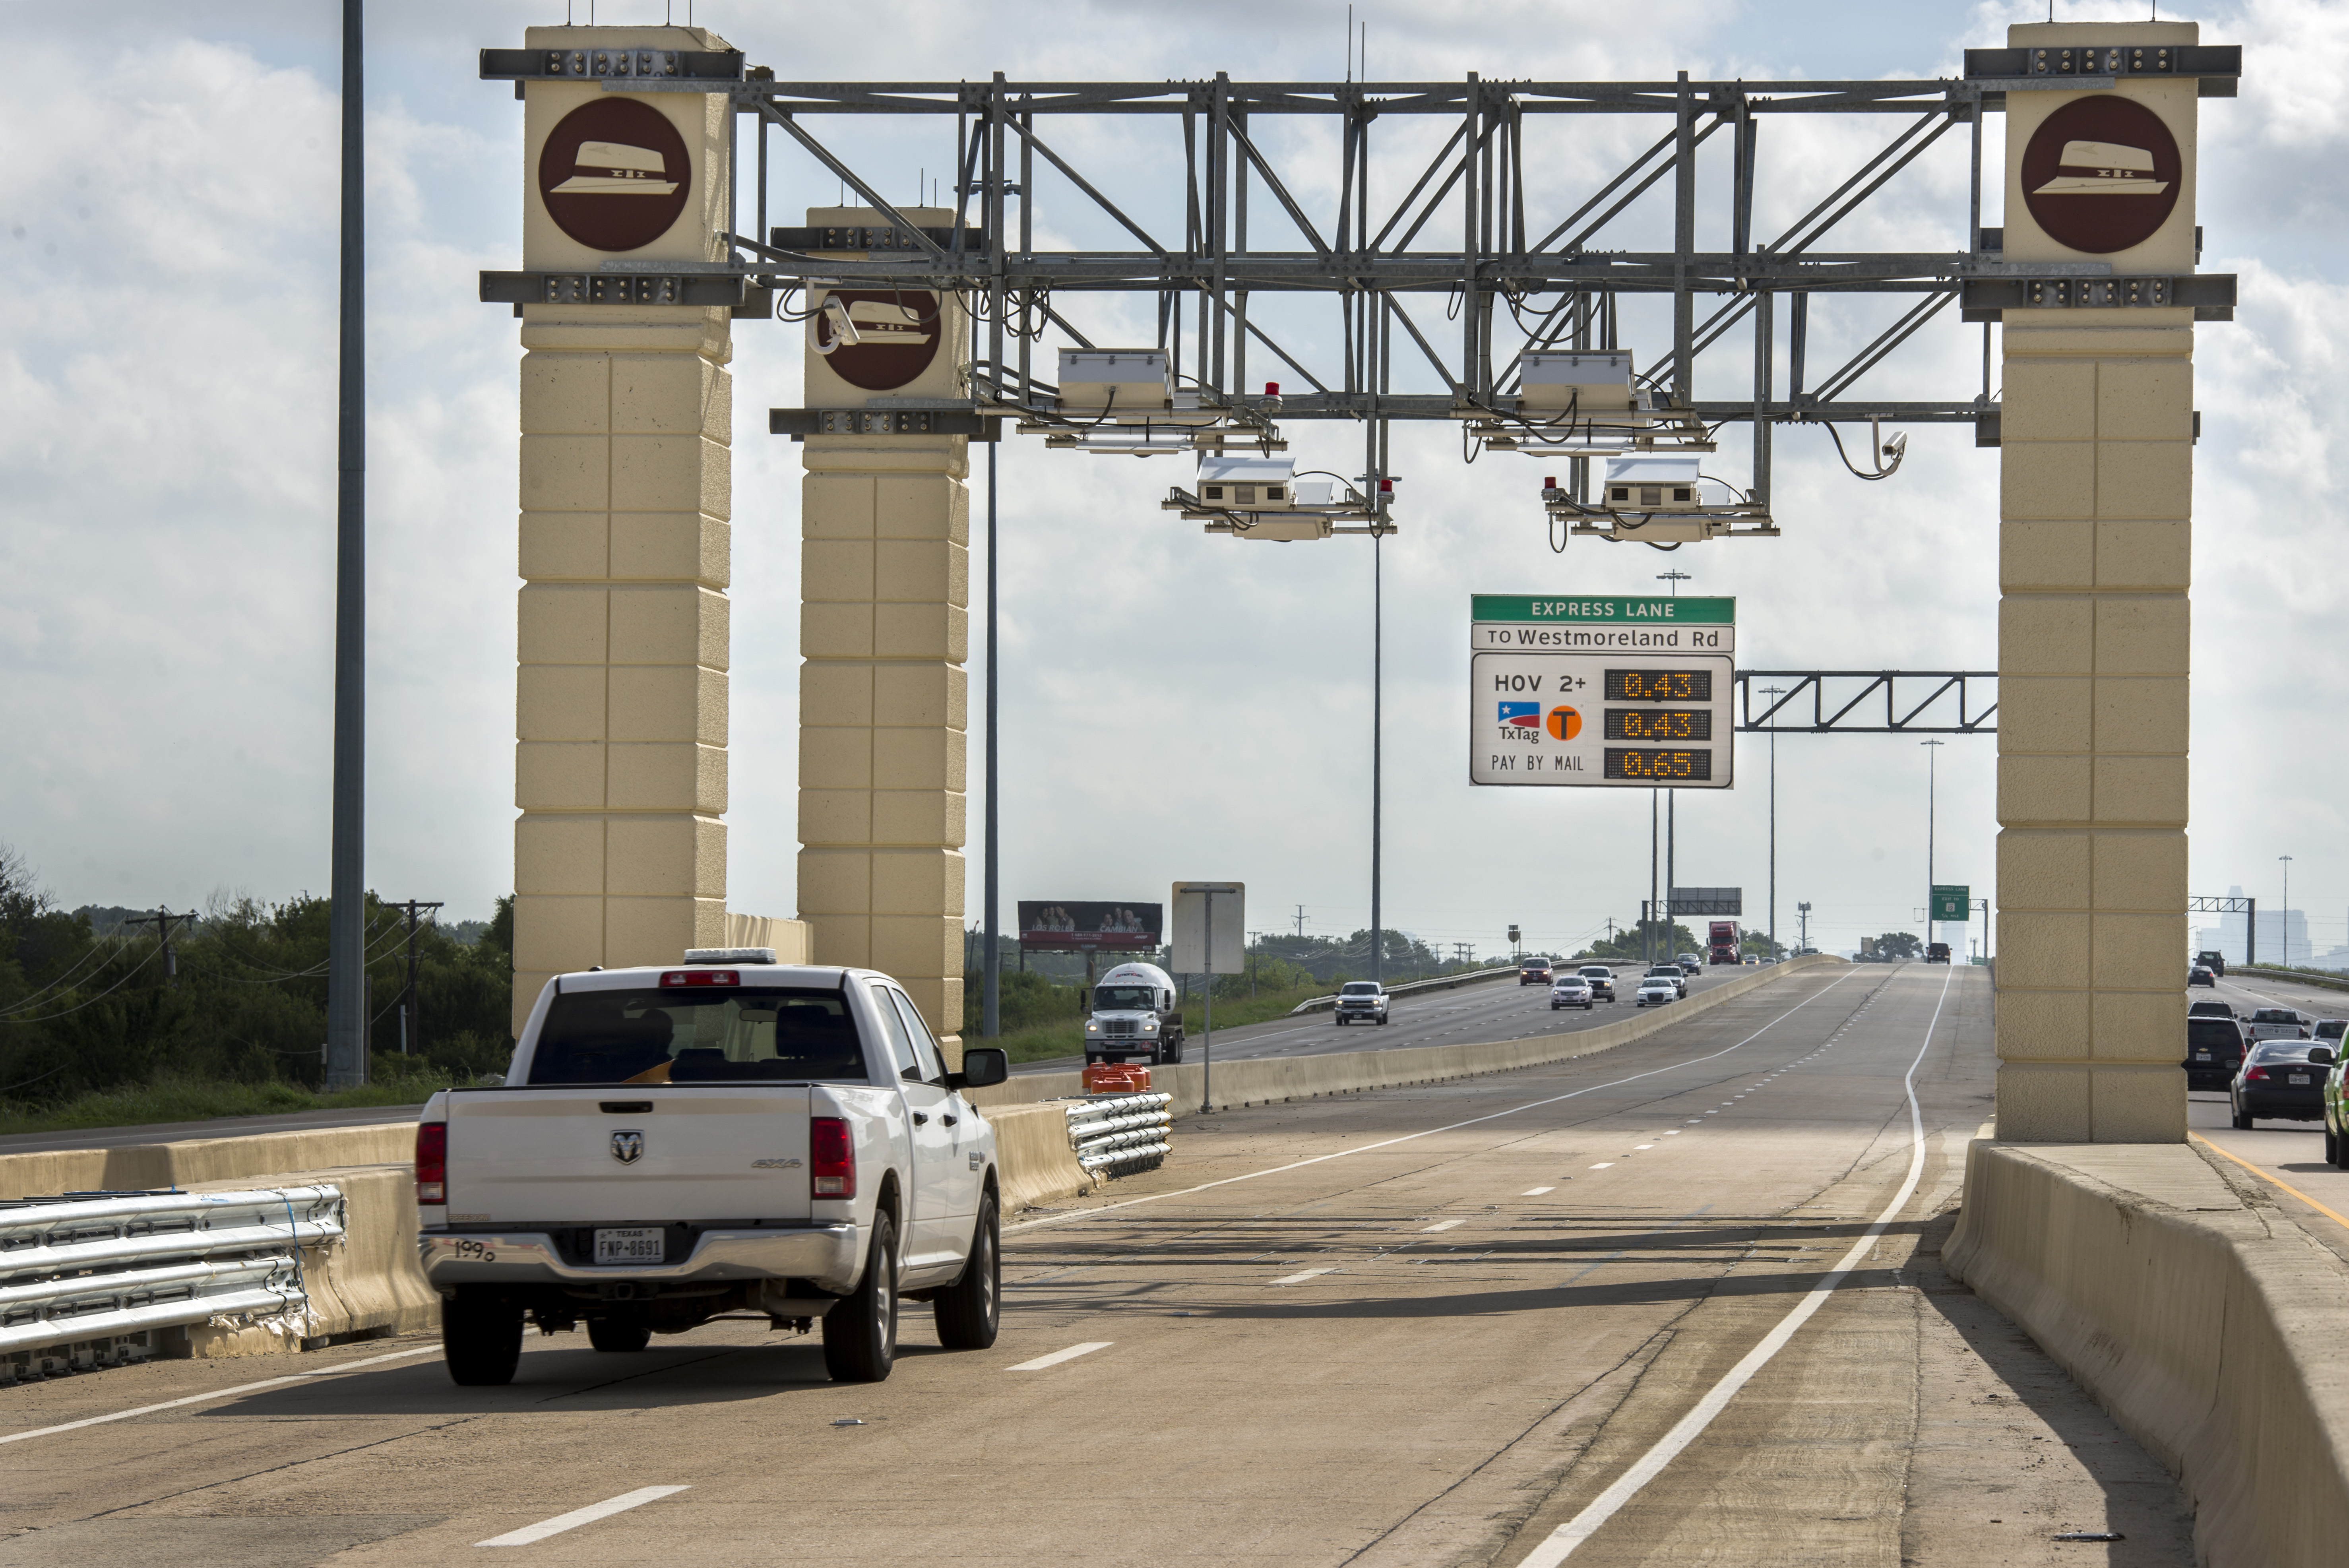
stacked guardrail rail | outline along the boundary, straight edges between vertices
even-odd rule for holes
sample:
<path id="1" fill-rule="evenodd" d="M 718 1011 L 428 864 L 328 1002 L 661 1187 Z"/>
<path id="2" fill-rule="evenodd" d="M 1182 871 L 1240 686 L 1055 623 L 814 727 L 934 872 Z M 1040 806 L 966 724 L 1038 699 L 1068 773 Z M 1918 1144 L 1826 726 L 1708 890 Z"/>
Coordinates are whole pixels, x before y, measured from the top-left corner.
<path id="1" fill-rule="evenodd" d="M 1066 1106 L 1070 1139 L 1079 1163 L 1086 1171 L 1115 1175 L 1157 1167 L 1170 1150 L 1172 1095 L 1162 1092 L 1097 1096 Z"/>
<path id="2" fill-rule="evenodd" d="M 95 1192 L 0 1202 L 0 1380 L 139 1359 L 153 1352 L 156 1330 L 230 1317 L 281 1318 L 308 1304 L 299 1249 L 344 1235 L 344 1196 L 335 1186 L 322 1185 L 219 1193 Z"/>

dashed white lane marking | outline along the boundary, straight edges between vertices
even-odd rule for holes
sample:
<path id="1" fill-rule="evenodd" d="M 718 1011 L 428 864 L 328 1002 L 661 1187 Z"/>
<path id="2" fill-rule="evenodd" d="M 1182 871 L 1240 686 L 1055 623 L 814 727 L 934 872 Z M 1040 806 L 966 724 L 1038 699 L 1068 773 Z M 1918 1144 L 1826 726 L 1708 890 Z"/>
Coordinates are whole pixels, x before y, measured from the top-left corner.
<path id="1" fill-rule="evenodd" d="M 1589 1169 L 1596 1170 L 1602 1170 L 1610 1168 L 1613 1162 L 1599 1162 L 1589 1167 Z"/>
<path id="2" fill-rule="evenodd" d="M 1554 1191 L 1555 1187 L 1547 1186 L 1539 1186 L 1527 1190 L 1520 1196 L 1532 1197 L 1544 1195 Z"/>
<path id="3" fill-rule="evenodd" d="M 1299 1284 L 1315 1277 L 1338 1272 L 1335 1268 L 1325 1267 L 1307 1270 L 1268 1282 L 1274 1285 L 1286 1285 Z"/>
<path id="4" fill-rule="evenodd" d="M 1006 1371 L 1018 1372 L 1041 1370 L 1111 1346 L 1115 1342 L 1086 1342 L 1008 1367 Z"/>
<path id="5" fill-rule="evenodd" d="M 0 1435 L 0 1445 L 60 1433 L 196 1404 L 229 1398 L 323 1377 L 326 1377 L 441 1351 L 441 1345 L 437 1344 L 365 1358 L 213 1391 L 35 1429 Z"/>
<path id="6" fill-rule="evenodd" d="M 526 1545 L 690 1489 L 683 1485 L 664 1485 L 641 1488 L 508 1533 L 474 1543 L 480 1547 L 500 1547 Z"/>
<path id="7" fill-rule="evenodd" d="M 1661 1136 L 1679 1136 L 1682 1130 L 1681 1129 L 1671 1129 L 1665 1131 Z"/>
<path id="8" fill-rule="evenodd" d="M 1453 1219 L 1435 1222 L 1423 1227 L 1423 1233 L 1443 1232 L 1458 1226 L 1465 1222 L 1459 1219 Z"/>
<path id="9" fill-rule="evenodd" d="M 1955 972 L 1946 981 L 1920 1048 L 1903 1079 L 1911 1134 L 1910 1158 L 1906 1176 L 1890 1203 L 1843 1256 L 1833 1270 L 1656 1443 L 1596 1500 L 1539 1543 L 1516 1568 L 1557 1568 L 1701 1435 L 1741 1389 L 1765 1366 L 1868 1253 L 1913 1194 L 1923 1171 L 1926 1144 L 1915 1087 L 1916 1073 L 1929 1049 Z"/>

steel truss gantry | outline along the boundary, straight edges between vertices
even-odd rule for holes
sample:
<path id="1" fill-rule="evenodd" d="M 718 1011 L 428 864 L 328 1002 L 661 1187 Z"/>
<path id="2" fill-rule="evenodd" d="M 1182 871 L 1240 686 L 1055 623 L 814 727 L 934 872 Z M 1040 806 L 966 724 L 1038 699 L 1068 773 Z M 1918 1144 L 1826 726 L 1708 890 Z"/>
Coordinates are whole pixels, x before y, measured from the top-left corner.
<path id="1" fill-rule="evenodd" d="M 633 57 L 629 52 L 483 51 L 481 75 L 512 81 L 594 76 L 611 92 L 723 91 L 755 128 L 749 213 L 736 191 L 722 261 L 696 264 L 607 260 L 595 277 L 484 273 L 485 300 L 658 297 L 767 315 L 802 287 L 895 287 L 957 293 L 977 316 L 968 397 L 927 403 L 924 428 L 992 436 L 1007 416 L 1030 431 L 1075 428 L 1036 352 L 1048 339 L 1092 347 L 1085 295 L 1152 295 L 1158 338 L 1197 410 L 1223 415 L 1239 440 L 1285 420 L 1357 420 L 1366 428 L 1366 491 L 1378 495 L 1391 420 L 1454 420 L 1468 446 L 1557 451 L 1572 475 L 1551 511 L 1587 505 L 1589 462 L 1558 437 L 1573 421 L 1527 405 L 1520 371 L 1528 352 L 1629 347 L 1658 414 L 1646 441 L 1705 451 L 1721 425 L 1754 426 L 1750 481 L 1732 501 L 1768 521 L 1773 428 L 1786 424 L 1972 423 L 1982 445 L 1998 439 L 1987 325 L 2007 308 L 2075 310 L 2189 304 L 2206 320 L 2231 314 L 2233 277 L 2190 275 L 2109 288 L 2107 263 L 2008 263 L 2000 229 L 1982 225 L 1983 121 L 2015 91 L 2096 88 L 2145 73 L 2197 77 L 2203 96 L 2231 96 L 2241 66 L 2238 48 L 2036 58 L 2014 49 L 1969 50 L 1962 77 L 1903 81 L 1526 81 L 1249 83 L 1229 79 L 1140 82 L 787 82 L 730 53 Z M 1836 229 L 1953 131 L 1965 137 L 1971 180 L 1961 250 L 1830 251 Z M 916 223 L 822 121 L 926 120 L 953 132 L 951 223 Z M 1769 189 L 1821 188 L 1815 160 L 1765 158 L 1764 122 L 1794 116 L 1878 117 L 1889 133 L 1782 232 L 1756 232 L 1757 197 Z M 1863 395 L 1867 374 L 1950 307 L 1985 325 L 1982 385 L 1961 397 L 1899 401 Z M 1525 169 L 1549 167 L 1586 116 L 1643 117 L 1661 129 L 1629 163 L 1564 201 Z M 813 165 L 882 217 L 878 225 L 836 230 L 768 224 L 771 177 Z M 1857 294 L 1900 295 L 1909 302 L 1861 348 L 1823 373 L 1807 360 L 1813 301 Z M 1608 250 L 1643 196 L 1669 191 L 1671 247 Z M 1731 396 L 1699 387 L 1702 356 L 1742 329 L 1752 347 Z M 1716 139 L 1726 151 L 1726 211 L 1699 211 L 1699 150 Z M 1669 330 L 1631 346 L 1619 306 L 1645 296 L 1670 303 Z M 822 426 L 823 410 L 777 410 L 775 430 L 897 429 L 896 418 Z M 1072 129 L 1084 119 L 1118 121 L 1114 153 L 1081 157 Z M 1119 248 L 1038 245 L 1042 224 L 1054 232 L 1116 234 Z M 1300 295 L 1326 310 L 1306 348 L 1292 335 Z M 1137 119 L 1165 129 L 1156 163 L 1135 153 Z M 1408 156 L 1386 150 L 1402 121 L 1433 122 Z M 1251 368 L 1291 385 L 1278 399 L 1255 394 Z M 1868 464 L 1854 472 L 1881 478 L 1885 450 L 1872 439 Z M 1788 365 L 1774 364 L 1783 299 Z M 1729 245 L 1700 251 L 1700 221 Z"/>

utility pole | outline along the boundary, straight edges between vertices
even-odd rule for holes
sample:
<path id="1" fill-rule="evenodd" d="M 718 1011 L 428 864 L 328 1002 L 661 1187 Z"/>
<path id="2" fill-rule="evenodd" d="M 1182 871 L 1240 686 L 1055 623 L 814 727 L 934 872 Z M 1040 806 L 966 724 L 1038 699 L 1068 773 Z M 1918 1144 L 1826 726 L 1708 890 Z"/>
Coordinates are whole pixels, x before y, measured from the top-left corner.
<path id="1" fill-rule="evenodd" d="M 1775 939 L 1775 727 L 1774 722 L 1771 730 L 1769 749 L 1768 892 L 1767 929 L 1771 957 L 1775 961 L 1780 954 Z M 1783 695 L 1784 688 L 1774 686 L 1763 688 L 1763 694 L 1775 699 Z"/>
<path id="2" fill-rule="evenodd" d="M 1664 885 L 1661 907 L 1663 927 L 1664 960 L 1671 961 L 1676 932 L 1676 790 L 1667 789 L 1664 792 L 1666 819 Z M 1670 583 L 1670 596 L 1676 599 L 1678 583 L 1693 580 L 1692 575 L 1675 569 L 1658 574 L 1658 580 Z"/>
<path id="3" fill-rule="evenodd" d="M 2293 857 L 2288 854 L 2278 857 L 2282 865 L 2282 902 L 2279 918 L 2279 946 L 2282 952 L 2282 965 L 2288 969 L 2292 964 L 2289 936 L 2289 866 Z"/>
<path id="4" fill-rule="evenodd" d="M 436 911 L 444 906 L 440 901 L 410 901 L 384 907 L 404 911 L 407 929 L 407 975 L 400 1005 L 400 1044 L 402 1056 L 410 1055 L 420 1044 L 420 1009 L 419 998 L 417 938 L 419 914 L 425 911 Z"/>
<path id="5" fill-rule="evenodd" d="M 1927 931 L 1926 939 L 1929 944 L 1934 940 L 1933 928 L 1934 923 L 1931 919 L 1931 892 L 1935 880 L 1934 857 L 1935 791 L 1935 770 L 1939 748 L 1945 744 L 1938 739 L 1928 739 L 1919 744 L 1929 749 L 1929 828 Z"/>
<path id="6" fill-rule="evenodd" d="M 1370 980 L 1381 983 L 1383 955 L 1381 892 L 1382 712 L 1382 535 L 1373 533 L 1373 734 L 1371 866 L 1371 941 Z"/>
<path id="7" fill-rule="evenodd" d="M 999 1037 L 1000 961 L 999 926 L 999 882 L 998 683 L 999 645 L 998 636 L 998 501 L 997 464 L 999 441 L 988 443 L 986 621 L 985 752 L 983 760 L 986 798 L 983 856 L 983 921 L 985 949 L 982 958 L 982 1036 L 990 1039 Z"/>
<path id="8" fill-rule="evenodd" d="M 1652 966 L 1654 961 L 1654 914 L 1659 906 L 1657 882 L 1660 803 L 1657 790 L 1651 789 L 1651 896 L 1642 910 L 1643 959 Z"/>
<path id="9" fill-rule="evenodd" d="M 171 943 L 171 928 L 175 923 L 183 925 L 193 923 L 197 917 L 194 910 L 184 915 L 171 914 L 166 907 L 159 907 L 153 915 L 124 919 L 124 926 L 156 926 L 163 961 L 163 974 L 175 989 L 177 974 L 176 951 Z"/>
<path id="10" fill-rule="evenodd" d="M 326 1088 L 354 1088 L 364 1081 L 366 1066 L 364 800 L 365 744 L 365 392 L 363 77 L 363 0 L 343 0 L 342 19 L 340 306 L 335 665 Z"/>
<path id="11" fill-rule="evenodd" d="M 1807 951 L 1810 945 L 1807 937 L 1807 919 L 1813 905 L 1808 902 L 1801 902 L 1797 903 L 1798 923 L 1798 951 Z"/>
<path id="12" fill-rule="evenodd" d="M 1296 904 L 1297 913 L 1295 917 L 1297 937 L 1301 941 L 1304 935 L 1303 928 L 1306 917 L 1306 913 L 1303 904 Z"/>

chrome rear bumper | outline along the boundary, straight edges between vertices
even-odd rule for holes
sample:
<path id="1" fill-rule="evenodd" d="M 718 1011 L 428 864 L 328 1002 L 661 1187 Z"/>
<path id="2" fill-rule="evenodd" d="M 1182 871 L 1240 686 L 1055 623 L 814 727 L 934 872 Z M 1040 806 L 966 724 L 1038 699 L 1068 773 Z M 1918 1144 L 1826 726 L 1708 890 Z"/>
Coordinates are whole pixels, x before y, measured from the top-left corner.
<path id="1" fill-rule="evenodd" d="M 859 1228 L 851 1222 L 794 1228 L 703 1232 L 689 1256 L 678 1262 L 641 1265 L 580 1265 L 566 1262 L 553 1237 L 542 1233 L 423 1231 L 418 1237 L 419 1261 L 428 1282 L 438 1288 L 467 1284 L 591 1284 L 626 1280 L 662 1283 L 694 1283 L 772 1279 L 804 1279 L 837 1295 L 854 1289 L 864 1255 Z"/>

